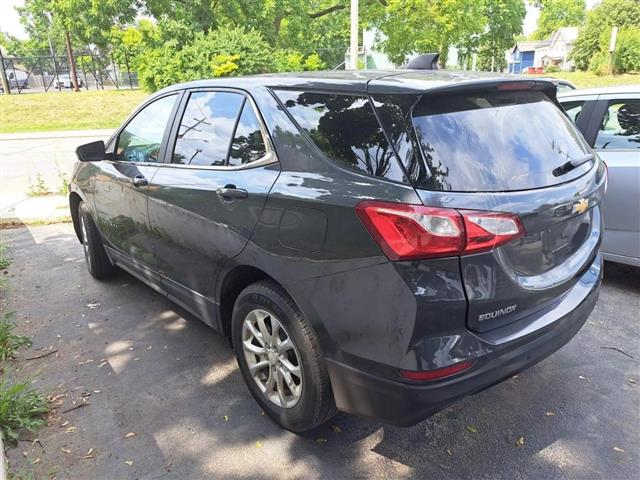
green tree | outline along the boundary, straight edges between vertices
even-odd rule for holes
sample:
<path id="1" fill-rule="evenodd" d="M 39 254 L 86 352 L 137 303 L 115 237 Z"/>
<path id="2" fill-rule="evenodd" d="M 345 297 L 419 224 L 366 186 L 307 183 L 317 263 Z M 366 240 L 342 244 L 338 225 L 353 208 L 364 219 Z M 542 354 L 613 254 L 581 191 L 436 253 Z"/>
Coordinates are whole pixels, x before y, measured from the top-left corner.
<path id="1" fill-rule="evenodd" d="M 558 28 L 571 26 L 575 27 L 580 25 L 584 22 L 586 13 L 586 5 L 585 0 L 535 0 L 534 5 L 540 9 L 540 15 L 537 22 L 537 28 L 533 35 L 535 39 L 548 39 Z"/>
<path id="2" fill-rule="evenodd" d="M 468 43 L 470 36 L 480 36 L 485 26 L 486 21 L 483 15 L 484 1 L 468 0 L 389 0 L 383 15 L 371 22 L 381 30 L 386 38 L 380 42 L 380 47 L 395 64 L 402 64 L 410 54 L 415 53 L 440 52 L 441 63 L 446 65 L 446 58 L 449 47 Z"/>
<path id="3" fill-rule="evenodd" d="M 139 82 L 144 89 L 154 91 L 177 82 L 207 78 L 214 76 L 224 76 L 263 73 L 272 70 L 272 50 L 259 32 L 238 27 L 224 28 L 225 27 L 205 33 L 199 32 L 194 35 L 191 43 L 183 47 L 173 45 L 168 42 L 159 47 L 144 52 L 139 61 L 138 74 Z"/>
<path id="4" fill-rule="evenodd" d="M 522 33 L 522 27 L 526 12 L 525 0 L 485 0 L 483 15 L 487 20 L 486 28 L 479 38 L 478 65 L 481 70 L 488 70 L 497 71 L 504 67 L 506 62 L 504 52 L 513 45 L 517 36 Z"/>
<path id="5" fill-rule="evenodd" d="M 613 26 L 620 28 L 627 28 L 632 30 L 640 28 L 640 2 L 636 0 L 604 0 L 588 13 L 586 23 L 579 31 L 578 37 L 570 54 L 570 58 L 575 62 L 577 68 L 581 70 L 587 70 L 594 57 L 603 58 L 608 50 L 608 34 Z"/>

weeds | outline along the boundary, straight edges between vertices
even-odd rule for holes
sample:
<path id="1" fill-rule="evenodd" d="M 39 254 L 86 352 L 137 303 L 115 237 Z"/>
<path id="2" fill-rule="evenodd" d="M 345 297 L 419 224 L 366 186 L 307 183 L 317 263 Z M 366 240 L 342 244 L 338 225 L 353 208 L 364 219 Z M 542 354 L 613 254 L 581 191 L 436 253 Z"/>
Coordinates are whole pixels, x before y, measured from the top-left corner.
<path id="1" fill-rule="evenodd" d="M 48 195 L 50 192 L 48 188 L 45 183 L 44 179 L 40 173 L 36 174 L 36 178 L 34 182 L 30 176 L 28 180 L 29 183 L 27 195 L 31 196 L 41 196 Z"/>
<path id="2" fill-rule="evenodd" d="M 46 398 L 32 388 L 25 382 L 12 384 L 5 376 L 0 379 L 0 430 L 5 440 L 14 445 L 17 444 L 20 430 L 24 429 L 32 432 L 46 423 L 44 416 L 49 410 Z"/>
<path id="3" fill-rule="evenodd" d="M 5 255 L 6 247 L 2 244 L 0 244 L 0 270 L 4 270 L 8 268 L 10 265 L 10 261 Z"/>
<path id="4" fill-rule="evenodd" d="M 17 335 L 13 333 L 15 327 L 15 323 L 11 322 L 11 317 L 13 316 L 13 312 L 9 312 L 4 315 L 4 319 L 0 320 L 0 361 L 4 362 L 15 357 L 15 354 L 19 348 L 26 346 L 31 346 L 31 338 L 21 335 Z M 0 370 L 2 369 L 2 365 L 0 363 Z"/>
<path id="5" fill-rule="evenodd" d="M 69 180 L 67 174 L 58 168 L 58 178 L 60 182 L 60 185 L 58 189 L 58 194 L 65 196 L 69 195 Z"/>

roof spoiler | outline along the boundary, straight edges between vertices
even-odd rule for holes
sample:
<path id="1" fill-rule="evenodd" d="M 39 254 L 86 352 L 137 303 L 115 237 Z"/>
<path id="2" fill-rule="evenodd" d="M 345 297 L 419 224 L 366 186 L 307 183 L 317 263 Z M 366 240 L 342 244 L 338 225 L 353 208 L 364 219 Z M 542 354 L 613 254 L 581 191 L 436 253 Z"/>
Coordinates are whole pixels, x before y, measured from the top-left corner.
<path id="1" fill-rule="evenodd" d="M 428 53 L 426 54 L 420 55 L 410 60 L 403 68 L 406 69 L 429 70 L 438 70 L 439 53 Z"/>

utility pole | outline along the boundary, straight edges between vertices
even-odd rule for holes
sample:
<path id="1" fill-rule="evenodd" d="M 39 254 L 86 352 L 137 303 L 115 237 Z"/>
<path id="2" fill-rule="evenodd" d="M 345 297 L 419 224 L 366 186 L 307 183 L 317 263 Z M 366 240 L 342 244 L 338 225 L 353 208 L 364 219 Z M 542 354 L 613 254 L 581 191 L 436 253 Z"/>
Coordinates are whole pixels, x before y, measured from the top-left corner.
<path id="1" fill-rule="evenodd" d="M 608 64 L 609 70 L 609 75 L 613 75 L 613 56 L 615 49 L 617 39 L 618 27 L 614 26 L 612 29 L 611 33 L 609 49 L 609 66 Z"/>
<path id="2" fill-rule="evenodd" d="M 68 29 L 65 29 L 65 42 L 67 50 L 68 61 L 70 70 L 71 78 L 75 92 L 78 92 L 79 90 L 76 68 L 71 44 L 70 35 Z"/>
<path id="3" fill-rule="evenodd" d="M 1 82 L 4 93 L 5 94 L 7 95 L 11 93 L 10 90 L 8 82 L 6 76 L 4 61 L 4 58 L 2 53 L 2 49 L 0 46 L 0 82 Z"/>
<path id="4" fill-rule="evenodd" d="M 358 70 L 358 32 L 358 20 L 359 16 L 358 11 L 358 0 L 351 0 L 351 24 L 350 47 L 350 62 L 349 68 L 352 70 Z"/>

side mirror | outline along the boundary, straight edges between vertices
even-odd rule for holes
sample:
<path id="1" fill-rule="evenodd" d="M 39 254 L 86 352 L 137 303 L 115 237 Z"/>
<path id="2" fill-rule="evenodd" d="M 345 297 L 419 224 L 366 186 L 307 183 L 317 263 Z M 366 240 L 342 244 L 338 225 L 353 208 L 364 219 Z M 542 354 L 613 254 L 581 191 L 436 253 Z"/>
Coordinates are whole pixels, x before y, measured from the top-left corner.
<path id="1" fill-rule="evenodd" d="M 93 142 L 82 145 L 76 148 L 76 154 L 79 160 L 80 161 L 84 162 L 101 161 L 105 159 L 106 155 L 105 149 L 106 149 L 104 141 L 100 140 L 100 141 Z"/>

